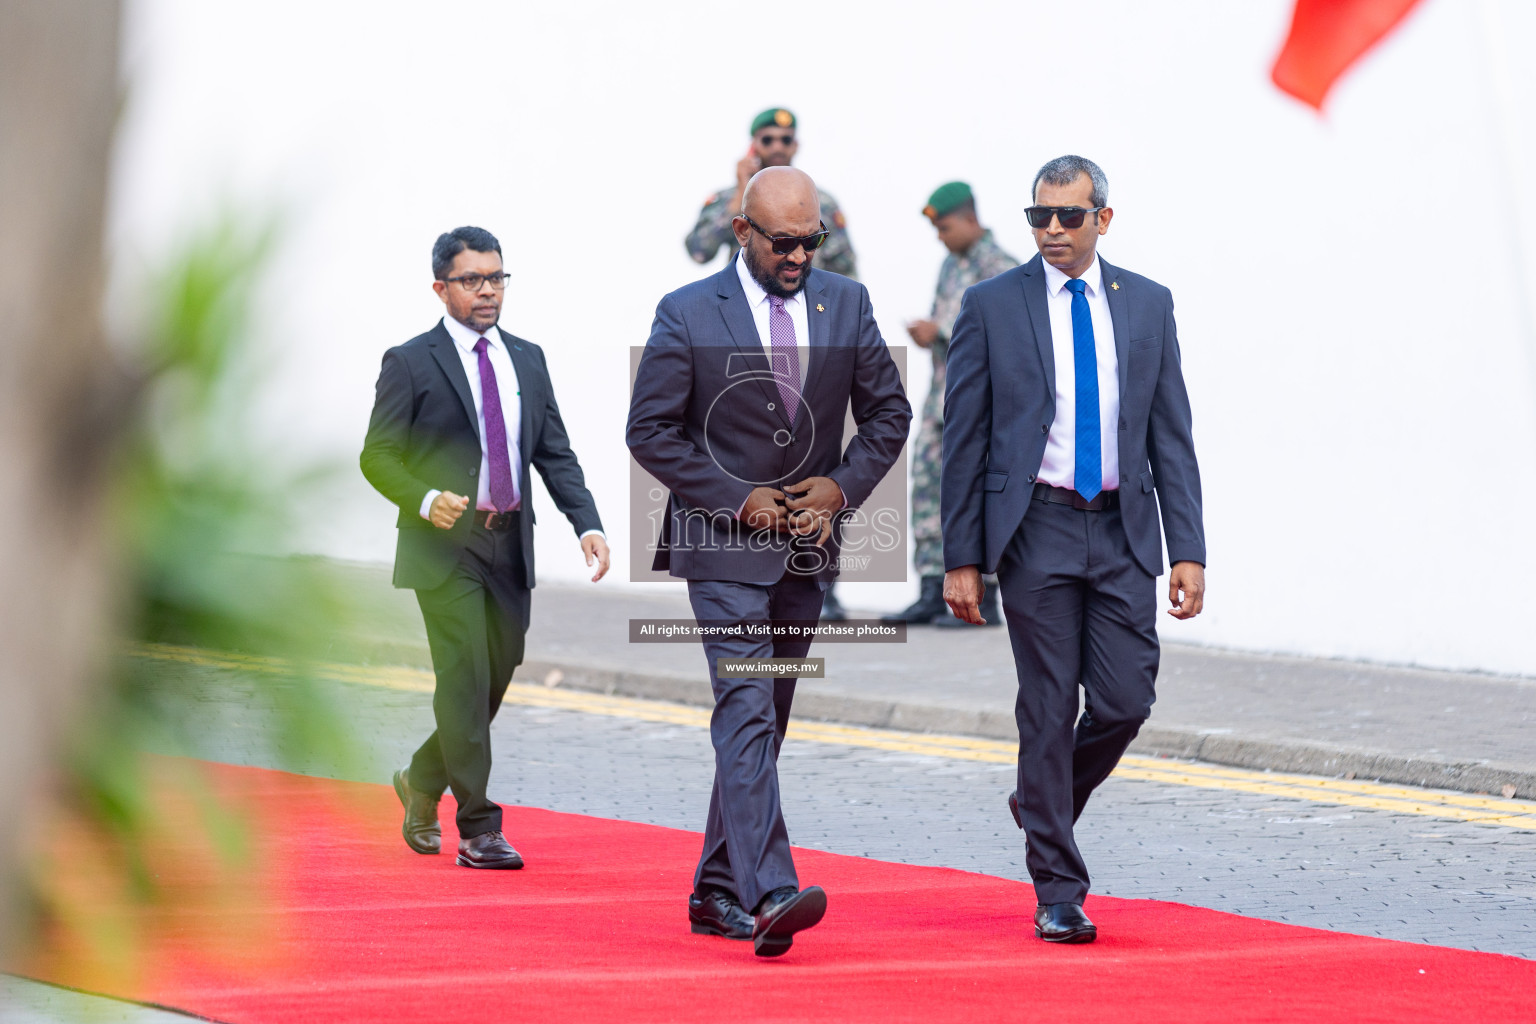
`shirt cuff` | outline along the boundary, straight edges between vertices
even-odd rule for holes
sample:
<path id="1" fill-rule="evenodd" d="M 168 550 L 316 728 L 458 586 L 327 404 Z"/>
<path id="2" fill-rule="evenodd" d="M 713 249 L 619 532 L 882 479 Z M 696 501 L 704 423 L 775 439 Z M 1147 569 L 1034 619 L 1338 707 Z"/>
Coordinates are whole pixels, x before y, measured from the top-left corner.
<path id="1" fill-rule="evenodd" d="M 436 497 L 443 492 L 439 490 L 434 489 L 427 492 L 420 507 L 420 518 L 430 521 L 430 512 L 432 504 Z"/>
<path id="2" fill-rule="evenodd" d="M 589 536 L 595 535 L 603 538 L 606 544 L 606 536 L 603 530 L 593 529 L 581 533 L 578 539 L 579 541 L 584 540 Z"/>

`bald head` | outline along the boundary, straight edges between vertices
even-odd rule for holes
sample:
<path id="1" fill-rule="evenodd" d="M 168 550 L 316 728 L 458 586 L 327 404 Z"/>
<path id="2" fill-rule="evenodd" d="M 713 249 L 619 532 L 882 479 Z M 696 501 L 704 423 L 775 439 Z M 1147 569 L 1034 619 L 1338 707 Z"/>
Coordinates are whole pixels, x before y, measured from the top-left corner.
<path id="1" fill-rule="evenodd" d="M 806 235 L 817 231 L 821 219 L 819 197 L 814 181 L 804 171 L 788 166 L 777 166 L 761 169 L 748 182 L 742 199 L 742 208 L 746 215 L 772 234 Z"/>
<path id="2" fill-rule="evenodd" d="M 816 235 L 822 230 L 819 196 L 813 180 L 801 171 L 785 165 L 761 169 L 747 183 L 743 196 L 743 213 L 734 218 L 732 228 L 742 249 L 742 258 L 751 276 L 771 295 L 791 297 L 803 287 L 814 257 L 814 249 L 808 250 L 797 240 Z M 774 244 L 794 246 L 792 251 L 773 252 Z"/>

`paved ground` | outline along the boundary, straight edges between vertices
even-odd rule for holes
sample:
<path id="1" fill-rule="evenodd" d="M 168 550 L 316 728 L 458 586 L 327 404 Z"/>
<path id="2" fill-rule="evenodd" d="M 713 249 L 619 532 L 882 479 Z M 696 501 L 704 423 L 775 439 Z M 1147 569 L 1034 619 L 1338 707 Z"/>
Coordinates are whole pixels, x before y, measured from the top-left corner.
<path id="1" fill-rule="evenodd" d="M 1134 750 L 1247 767 L 1368 778 L 1497 794 L 1508 784 L 1522 797 L 1536 800 L 1536 680 L 1394 668 L 1347 661 L 1259 656 L 1166 643 L 1155 709 Z M 1012 709 L 1016 685 L 1005 629 L 911 629 L 905 644 L 817 644 L 811 654 L 826 658 L 826 679 L 803 681 L 798 708 L 809 718 L 1016 740 Z M 698 645 L 629 643 L 630 619 L 691 616 L 682 589 L 660 584 L 651 592 L 605 591 L 598 587 L 545 584 L 536 589 L 527 663 L 518 677 L 538 681 L 558 669 L 566 686 L 704 704 L 710 700 Z M 336 639 L 335 657 L 342 661 L 430 667 L 419 611 L 410 593 L 391 590 L 385 569 L 345 564 L 336 568 L 361 612 L 359 625 Z"/>
<path id="2" fill-rule="evenodd" d="M 1536 831 L 1237 791 L 1112 777 L 1095 798 L 1078 830 L 1099 893 L 1124 897 L 1165 899 L 1296 924 L 1536 958 Z M 818 740 L 790 742 L 780 763 L 791 838 L 799 845 L 909 863 L 950 866 L 1025 880 L 1022 838 L 1003 807 L 1013 767 Z M 643 720 L 644 705 L 595 713 L 509 703 L 495 725 L 494 798 L 512 802 L 697 830 L 707 796 L 711 761 L 707 731 L 696 725 Z M 428 693 L 368 685 L 325 684 L 358 740 L 353 757 L 295 755 L 275 729 L 273 709 L 282 689 L 258 673 L 189 665 L 164 665 L 174 704 L 191 710 L 187 739 L 164 749 L 212 759 L 383 782 L 432 724 Z M 0 1020 L 33 1023 L 88 1019 L 144 1024 L 186 1018 L 64 992 L 17 979 L 0 979 Z"/>
<path id="3" fill-rule="evenodd" d="M 1111 778 L 1087 810 L 1079 835 L 1098 892 L 1116 896 L 1165 899 L 1335 930 L 1536 957 L 1536 831 L 1205 788 Z M 1024 880 L 1023 839 L 1005 809 L 1015 768 L 823 742 L 798 742 L 784 750 L 783 793 L 792 840 L 800 845 L 889 860 L 955 867 Z M 713 768 L 705 729 L 510 704 L 495 724 L 493 796 L 503 801 L 698 830 Z M 357 733 L 368 740 L 360 761 L 294 760 L 272 748 L 257 709 L 273 698 L 264 681 L 233 672 L 178 668 L 199 694 L 204 726 L 190 753 L 209 758 L 384 782 L 432 726 L 427 694 L 359 686 L 341 687 Z"/>

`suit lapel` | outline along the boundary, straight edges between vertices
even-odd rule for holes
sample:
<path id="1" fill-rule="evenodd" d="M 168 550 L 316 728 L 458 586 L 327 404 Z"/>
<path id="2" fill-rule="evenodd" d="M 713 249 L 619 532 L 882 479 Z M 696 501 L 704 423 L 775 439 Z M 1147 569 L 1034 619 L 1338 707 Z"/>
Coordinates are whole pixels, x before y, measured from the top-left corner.
<path id="1" fill-rule="evenodd" d="M 526 484 L 532 451 L 537 441 L 533 434 L 535 428 L 532 410 L 535 404 L 542 404 L 542 381 L 530 353 L 518 338 L 499 328 L 502 339 L 517 375 L 520 413 L 519 436 L 520 475 Z"/>
<path id="2" fill-rule="evenodd" d="M 478 441 L 479 423 L 469 382 L 458 349 L 441 320 L 429 340 L 429 346 L 435 359 L 448 378 L 462 404 L 472 430 Z"/>
<path id="3" fill-rule="evenodd" d="M 1022 281 L 1026 308 L 1034 335 L 1038 352 L 1043 366 L 1048 393 L 1054 398 L 1055 384 L 1054 345 L 1049 316 L 1048 301 L 1042 257 L 1038 254 L 1024 265 Z"/>
<path id="4" fill-rule="evenodd" d="M 776 413 L 786 427 L 793 428 L 782 407 L 782 400 L 770 373 L 763 372 L 773 365 L 758 331 L 739 278 L 736 263 L 740 256 L 739 252 L 717 276 L 717 293 L 721 299 L 720 311 L 730 335 L 738 350 L 745 355 L 747 363 L 745 370 L 751 373 L 768 404 L 772 405 Z M 732 371 L 727 359 L 727 374 Z"/>
<path id="5" fill-rule="evenodd" d="M 1126 289 L 1118 284 L 1119 271 L 1100 258 L 1101 276 L 1101 286 L 1105 289 L 1113 327 L 1115 348 L 1117 356 L 1117 372 L 1119 392 L 1123 399 L 1127 385 L 1129 352 L 1129 327 Z"/>

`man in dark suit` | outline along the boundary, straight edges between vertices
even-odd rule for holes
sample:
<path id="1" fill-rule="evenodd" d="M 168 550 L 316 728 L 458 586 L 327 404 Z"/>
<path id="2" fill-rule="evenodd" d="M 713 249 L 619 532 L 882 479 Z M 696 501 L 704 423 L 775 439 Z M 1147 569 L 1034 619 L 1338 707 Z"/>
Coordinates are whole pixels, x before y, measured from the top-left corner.
<path id="1" fill-rule="evenodd" d="M 484 229 L 464 226 L 439 237 L 433 249 L 434 288 L 447 313 L 434 329 L 384 353 L 376 400 L 360 462 L 365 478 L 399 509 L 394 586 L 415 589 L 425 622 L 436 678 L 433 704 L 437 728 L 393 781 L 405 811 L 402 833 L 409 848 L 426 855 L 440 852 L 437 801 L 450 786 L 457 801 L 458 864 L 465 867 L 515 869 L 524 863 L 502 834 L 502 809 L 486 795 L 492 760 L 489 728 L 522 655 L 535 579 L 530 467 L 538 470 L 553 500 L 575 528 L 595 583 L 609 568 L 609 554 L 598 513 L 561 419 L 542 349 L 497 327 L 507 279 L 497 239 Z"/>
<path id="2" fill-rule="evenodd" d="M 626 440 L 636 460 L 671 490 L 654 565 L 686 580 L 696 621 L 731 631 L 702 638 L 716 702 L 710 729 L 717 760 L 704 841 L 688 911 L 693 932 L 753 940 L 758 955 L 777 956 L 789 948 L 795 933 L 819 922 L 827 902 L 819 886 L 800 890 L 779 801 L 776 759 L 786 731 L 796 675 L 733 677 L 722 671 L 720 659 L 803 659 L 812 638 L 793 631 L 815 626 L 825 587 L 835 578 L 841 514 L 862 504 L 900 455 L 912 415 L 896 368 L 876 325 L 866 288 L 847 278 L 811 267 L 815 251 L 827 238 L 814 183 L 801 170 L 775 166 L 752 177 L 733 225 L 739 251 L 725 269 L 661 299 L 634 386 Z M 843 450 L 843 423 L 850 401 L 858 432 Z M 784 631 L 766 637 L 753 627 L 778 626 Z"/>
<path id="3" fill-rule="evenodd" d="M 1108 776 L 1150 712 L 1159 657 L 1155 579 L 1163 569 L 1158 506 L 1171 562 L 1169 597 L 1175 619 L 1193 618 L 1203 607 L 1205 553 L 1200 482 L 1169 289 L 1111 265 L 1096 256 L 1096 241 L 1111 225 L 1106 179 L 1097 164 L 1067 155 L 1047 163 L 1037 174 L 1029 217 L 1040 256 L 967 290 L 948 355 L 942 490 L 945 598 L 957 618 L 980 624 L 981 573 L 997 572 L 1018 675 L 1019 771 L 1009 809 L 1027 837 L 1026 862 L 1037 891 L 1036 935 L 1052 942 L 1088 942 L 1098 933 L 1081 908 L 1090 882 L 1072 830 L 1091 792 Z M 1084 711 L 1078 719 L 1078 686 L 1084 690 Z"/>

